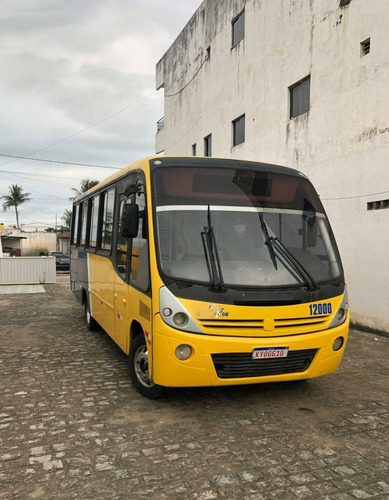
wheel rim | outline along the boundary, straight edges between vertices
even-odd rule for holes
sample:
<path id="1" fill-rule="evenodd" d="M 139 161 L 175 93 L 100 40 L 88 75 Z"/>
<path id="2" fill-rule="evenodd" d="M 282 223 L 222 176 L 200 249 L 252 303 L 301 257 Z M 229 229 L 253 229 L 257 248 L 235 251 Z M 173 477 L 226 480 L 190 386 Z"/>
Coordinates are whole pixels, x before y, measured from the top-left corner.
<path id="1" fill-rule="evenodd" d="M 147 347 L 143 345 L 139 347 L 136 351 L 134 359 L 134 366 L 136 375 L 138 379 L 142 385 L 149 388 L 155 385 L 151 381 L 149 377 L 148 368 L 148 354 Z"/>

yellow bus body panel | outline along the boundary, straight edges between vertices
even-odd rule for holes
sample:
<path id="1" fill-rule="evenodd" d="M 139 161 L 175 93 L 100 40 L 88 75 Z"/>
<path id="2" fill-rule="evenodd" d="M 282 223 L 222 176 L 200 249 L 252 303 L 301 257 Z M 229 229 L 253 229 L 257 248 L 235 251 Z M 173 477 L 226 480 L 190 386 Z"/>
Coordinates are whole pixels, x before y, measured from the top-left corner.
<path id="1" fill-rule="evenodd" d="M 346 321 L 338 327 L 328 328 L 343 298 L 342 295 L 325 301 L 332 304 L 332 314 L 326 316 L 306 317 L 310 304 L 276 307 L 253 307 L 222 305 L 205 303 L 179 299 L 191 316 L 197 320 L 212 316 L 212 311 L 223 309 L 229 313 L 228 319 L 221 319 L 219 323 L 228 323 L 229 318 L 234 320 L 233 326 L 225 328 L 214 328 L 212 334 L 195 334 L 175 329 L 165 324 L 159 314 L 154 315 L 153 334 L 153 379 L 155 383 L 166 386 L 194 386 L 250 384 L 305 379 L 321 376 L 336 371 L 343 356 L 349 331 L 349 313 L 347 313 Z M 255 347 L 284 347 L 289 347 L 289 352 L 297 350 L 318 349 L 307 371 L 267 376 L 236 378 L 218 378 L 211 355 L 222 353 L 251 353 Z M 181 344 L 189 344 L 194 352 L 187 361 L 179 361 L 175 355 L 175 350 Z M 261 328 L 246 330 L 239 326 L 263 317 L 267 329 Z M 332 348 L 333 341 L 340 336 L 344 339 L 342 348 L 335 352 Z M 316 323 L 308 323 L 314 319 L 320 321 Z M 278 318 L 277 328 L 270 329 L 276 323 Z M 302 319 L 306 321 L 305 325 L 301 326 Z M 207 322 L 198 321 L 199 326 Z"/>
<path id="2" fill-rule="evenodd" d="M 338 327 L 308 335 L 297 335 L 285 337 L 269 338 L 258 338 L 220 337 L 212 338 L 198 334 L 189 334 L 178 331 L 164 325 L 158 315 L 154 320 L 153 344 L 154 350 L 154 367 L 153 378 L 155 383 L 166 386 L 192 386 L 252 384 L 314 378 L 336 371 L 343 356 L 348 336 L 348 317 L 344 324 Z M 267 376 L 222 379 L 218 377 L 210 354 L 227 353 L 251 353 L 255 347 L 280 347 L 288 346 L 290 351 L 308 349 L 318 349 L 312 362 L 306 371 L 301 372 Z M 192 356 L 186 361 L 179 361 L 175 355 L 175 349 L 181 344 L 189 344 L 193 350 Z M 332 346 L 335 339 L 341 335 L 344 339 L 344 343 L 340 351 L 334 352 Z M 159 334 L 159 330 L 165 330 L 164 334 Z M 257 360 L 259 364 L 262 360 Z"/>

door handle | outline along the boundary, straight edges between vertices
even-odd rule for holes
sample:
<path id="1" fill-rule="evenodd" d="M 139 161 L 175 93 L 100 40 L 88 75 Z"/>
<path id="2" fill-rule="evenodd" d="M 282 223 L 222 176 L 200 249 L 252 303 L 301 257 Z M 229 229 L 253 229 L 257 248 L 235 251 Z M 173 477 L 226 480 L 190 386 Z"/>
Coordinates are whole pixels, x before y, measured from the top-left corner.
<path id="1" fill-rule="evenodd" d="M 114 293 L 114 297 L 115 299 L 119 296 L 118 295 L 117 293 Z"/>
<path id="2" fill-rule="evenodd" d="M 122 299 L 123 304 L 126 304 L 127 303 L 126 299 Z"/>

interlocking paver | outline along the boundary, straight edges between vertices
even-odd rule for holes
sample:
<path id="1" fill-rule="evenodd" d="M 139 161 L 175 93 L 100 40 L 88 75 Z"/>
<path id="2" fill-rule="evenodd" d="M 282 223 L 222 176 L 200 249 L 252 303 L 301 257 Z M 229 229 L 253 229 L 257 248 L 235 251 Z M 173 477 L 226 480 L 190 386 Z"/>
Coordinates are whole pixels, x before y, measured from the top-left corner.
<path id="1" fill-rule="evenodd" d="M 125 356 L 104 332 L 90 333 L 85 327 L 82 310 L 65 286 L 49 285 L 45 294 L 1 296 L 0 357 L 1 388 L 0 427 L 0 499 L 114 499 L 118 500 L 144 498 L 195 499 L 240 498 L 252 500 L 313 498 L 326 500 L 366 498 L 389 499 L 389 339 L 361 332 L 352 331 L 344 360 L 338 373 L 302 384 L 289 383 L 239 387 L 191 389 L 176 389 L 161 401 L 149 401 L 136 394 L 129 381 Z"/>

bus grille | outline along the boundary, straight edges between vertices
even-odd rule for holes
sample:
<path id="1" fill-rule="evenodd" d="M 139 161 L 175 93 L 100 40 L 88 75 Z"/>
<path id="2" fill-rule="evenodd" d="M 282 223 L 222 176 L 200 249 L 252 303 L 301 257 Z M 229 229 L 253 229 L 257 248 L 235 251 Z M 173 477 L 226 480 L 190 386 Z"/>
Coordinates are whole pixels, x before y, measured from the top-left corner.
<path id="1" fill-rule="evenodd" d="M 277 318 L 273 319 L 273 324 L 270 330 L 265 329 L 265 319 L 245 319 L 238 320 L 226 319 L 199 319 L 199 321 L 204 333 L 216 335 L 253 336 L 257 337 L 268 336 L 294 335 L 314 332 L 322 329 L 326 327 L 328 322 L 331 318 L 330 314 L 325 316 L 296 318 Z"/>
<path id="2" fill-rule="evenodd" d="M 257 377 L 263 376 L 278 375 L 302 372 L 308 369 L 318 349 L 308 349 L 306 350 L 289 351 L 288 356 L 283 358 L 258 359 L 252 360 L 252 353 L 234 353 L 212 354 L 212 358 L 218 377 L 223 379 L 234 378 Z"/>

